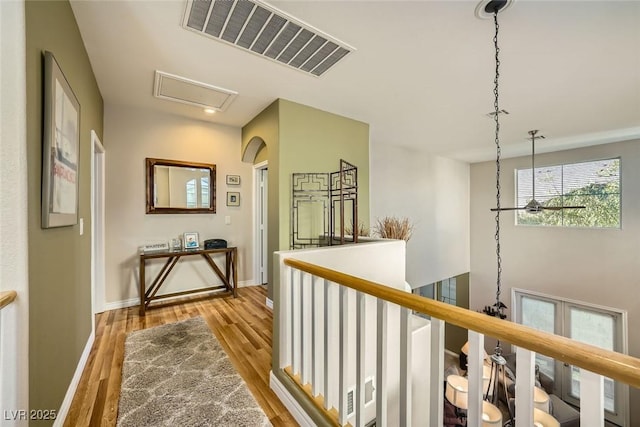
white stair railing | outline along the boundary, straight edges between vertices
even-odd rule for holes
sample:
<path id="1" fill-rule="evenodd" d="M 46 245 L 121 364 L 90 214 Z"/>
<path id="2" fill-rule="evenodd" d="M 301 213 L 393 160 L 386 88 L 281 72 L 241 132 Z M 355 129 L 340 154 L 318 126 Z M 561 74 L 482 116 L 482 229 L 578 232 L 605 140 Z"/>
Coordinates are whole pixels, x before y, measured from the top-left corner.
<path id="1" fill-rule="evenodd" d="M 375 419 L 377 426 L 443 426 L 444 321 L 469 329 L 468 381 L 469 385 L 467 425 L 481 427 L 482 421 L 484 333 L 517 346 L 515 404 L 518 408 L 515 427 L 533 426 L 533 399 L 535 356 L 537 352 L 581 368 L 580 394 L 582 403 L 581 427 L 602 427 L 604 423 L 604 401 L 603 378 L 607 376 L 635 387 L 640 386 L 640 359 L 601 349 L 474 312 L 427 299 L 316 265 L 288 258 L 283 261 L 280 284 L 279 326 L 281 331 L 278 359 L 274 361 L 274 368 L 284 370 L 308 391 L 308 396 L 326 416 L 326 425 L 353 425 L 361 427 Z M 421 369 L 428 372 L 428 393 L 412 393 L 419 385 L 414 379 L 420 372 L 413 368 L 414 349 L 424 342 L 416 339 L 411 324 L 414 310 L 431 316 L 427 341 L 428 351 Z M 374 388 L 374 402 L 367 401 Z M 366 380 L 375 376 L 375 382 Z"/>

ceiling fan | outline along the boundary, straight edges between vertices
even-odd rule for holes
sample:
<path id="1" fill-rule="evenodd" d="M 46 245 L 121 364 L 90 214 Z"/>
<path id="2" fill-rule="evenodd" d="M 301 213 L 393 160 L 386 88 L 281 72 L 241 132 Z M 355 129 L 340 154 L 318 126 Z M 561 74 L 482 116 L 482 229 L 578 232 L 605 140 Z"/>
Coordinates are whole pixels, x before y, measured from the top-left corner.
<path id="1" fill-rule="evenodd" d="M 584 209 L 586 206 L 572 206 L 550 207 L 545 206 L 535 199 L 535 141 L 538 130 L 531 130 L 528 132 L 531 136 L 532 148 L 531 162 L 532 178 L 532 200 L 523 207 L 496 208 L 492 208 L 491 211 L 501 211 L 524 210 L 528 213 L 538 213 L 544 210 L 552 210 L 575 209 Z M 545 138 L 541 134 L 538 138 Z"/>

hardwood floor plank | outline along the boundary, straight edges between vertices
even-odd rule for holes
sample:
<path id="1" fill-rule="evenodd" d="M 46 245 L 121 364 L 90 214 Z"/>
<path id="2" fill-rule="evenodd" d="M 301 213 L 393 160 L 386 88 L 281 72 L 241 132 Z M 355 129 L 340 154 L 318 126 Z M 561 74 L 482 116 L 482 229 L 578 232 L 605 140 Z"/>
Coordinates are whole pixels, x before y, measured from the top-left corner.
<path id="1" fill-rule="evenodd" d="M 229 356 L 232 363 L 247 384 L 251 392 L 275 427 L 298 425 L 269 386 L 271 365 L 273 312 L 265 306 L 267 291 L 264 285 L 238 288 L 238 298 L 209 298 L 198 297 L 181 300 L 179 304 L 167 304 L 149 309 L 143 318 L 138 315 L 138 306 L 109 311 L 97 315 L 95 341 L 64 425 L 69 427 L 98 425 L 109 427 L 116 426 L 126 334 L 131 332 L 187 319 L 198 316 L 202 316 Z"/>

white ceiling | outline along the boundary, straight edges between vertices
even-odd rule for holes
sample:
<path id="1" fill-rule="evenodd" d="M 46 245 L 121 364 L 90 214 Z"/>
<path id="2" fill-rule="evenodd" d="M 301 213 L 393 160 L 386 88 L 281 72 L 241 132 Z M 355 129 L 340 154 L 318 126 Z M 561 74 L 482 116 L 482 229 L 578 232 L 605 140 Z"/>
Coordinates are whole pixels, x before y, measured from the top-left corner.
<path id="1" fill-rule="evenodd" d="M 494 76 L 493 21 L 475 18 L 476 1 L 386 1 L 316 0 L 272 1 L 268 3 L 358 49 L 318 79 L 302 72 L 184 29 L 181 25 L 187 1 L 82 1 L 71 3 L 105 103 L 153 109 L 232 126 L 242 126 L 279 97 L 369 123 L 372 143 L 404 146 L 472 162 L 495 158 L 494 122 L 485 115 L 493 110 L 493 80 Z M 502 117 L 501 139 L 504 157 L 528 154 L 527 130 L 538 129 L 548 138 L 538 146 L 540 152 L 640 138 L 640 1 L 517 1 L 499 17 L 501 50 L 500 107 L 511 113 Z M 207 117 L 201 109 L 152 97 L 155 69 L 238 92 L 238 96 L 226 111 Z"/>

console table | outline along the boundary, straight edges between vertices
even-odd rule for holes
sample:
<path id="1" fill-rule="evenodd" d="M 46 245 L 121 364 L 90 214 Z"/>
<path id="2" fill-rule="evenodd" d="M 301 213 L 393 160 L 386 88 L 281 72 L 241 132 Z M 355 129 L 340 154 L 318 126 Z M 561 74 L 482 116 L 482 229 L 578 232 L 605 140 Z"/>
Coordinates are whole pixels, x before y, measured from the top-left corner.
<path id="1" fill-rule="evenodd" d="M 152 301 L 174 297 L 198 292 L 209 291 L 216 291 L 225 290 L 227 294 L 237 297 L 237 247 L 228 247 L 230 248 L 206 249 L 190 249 L 174 251 L 165 251 L 141 253 L 139 256 L 139 263 L 140 311 L 140 315 L 144 316 L 147 309 Z M 157 295 L 157 293 L 168 276 L 181 257 L 200 256 L 205 259 L 208 264 L 216 275 L 223 283 L 219 285 L 201 288 L 167 294 Z M 145 269 L 147 259 L 168 258 L 160 271 L 154 279 L 148 289 L 146 289 Z M 225 272 L 223 272 L 211 256 L 213 254 L 225 254 Z"/>

